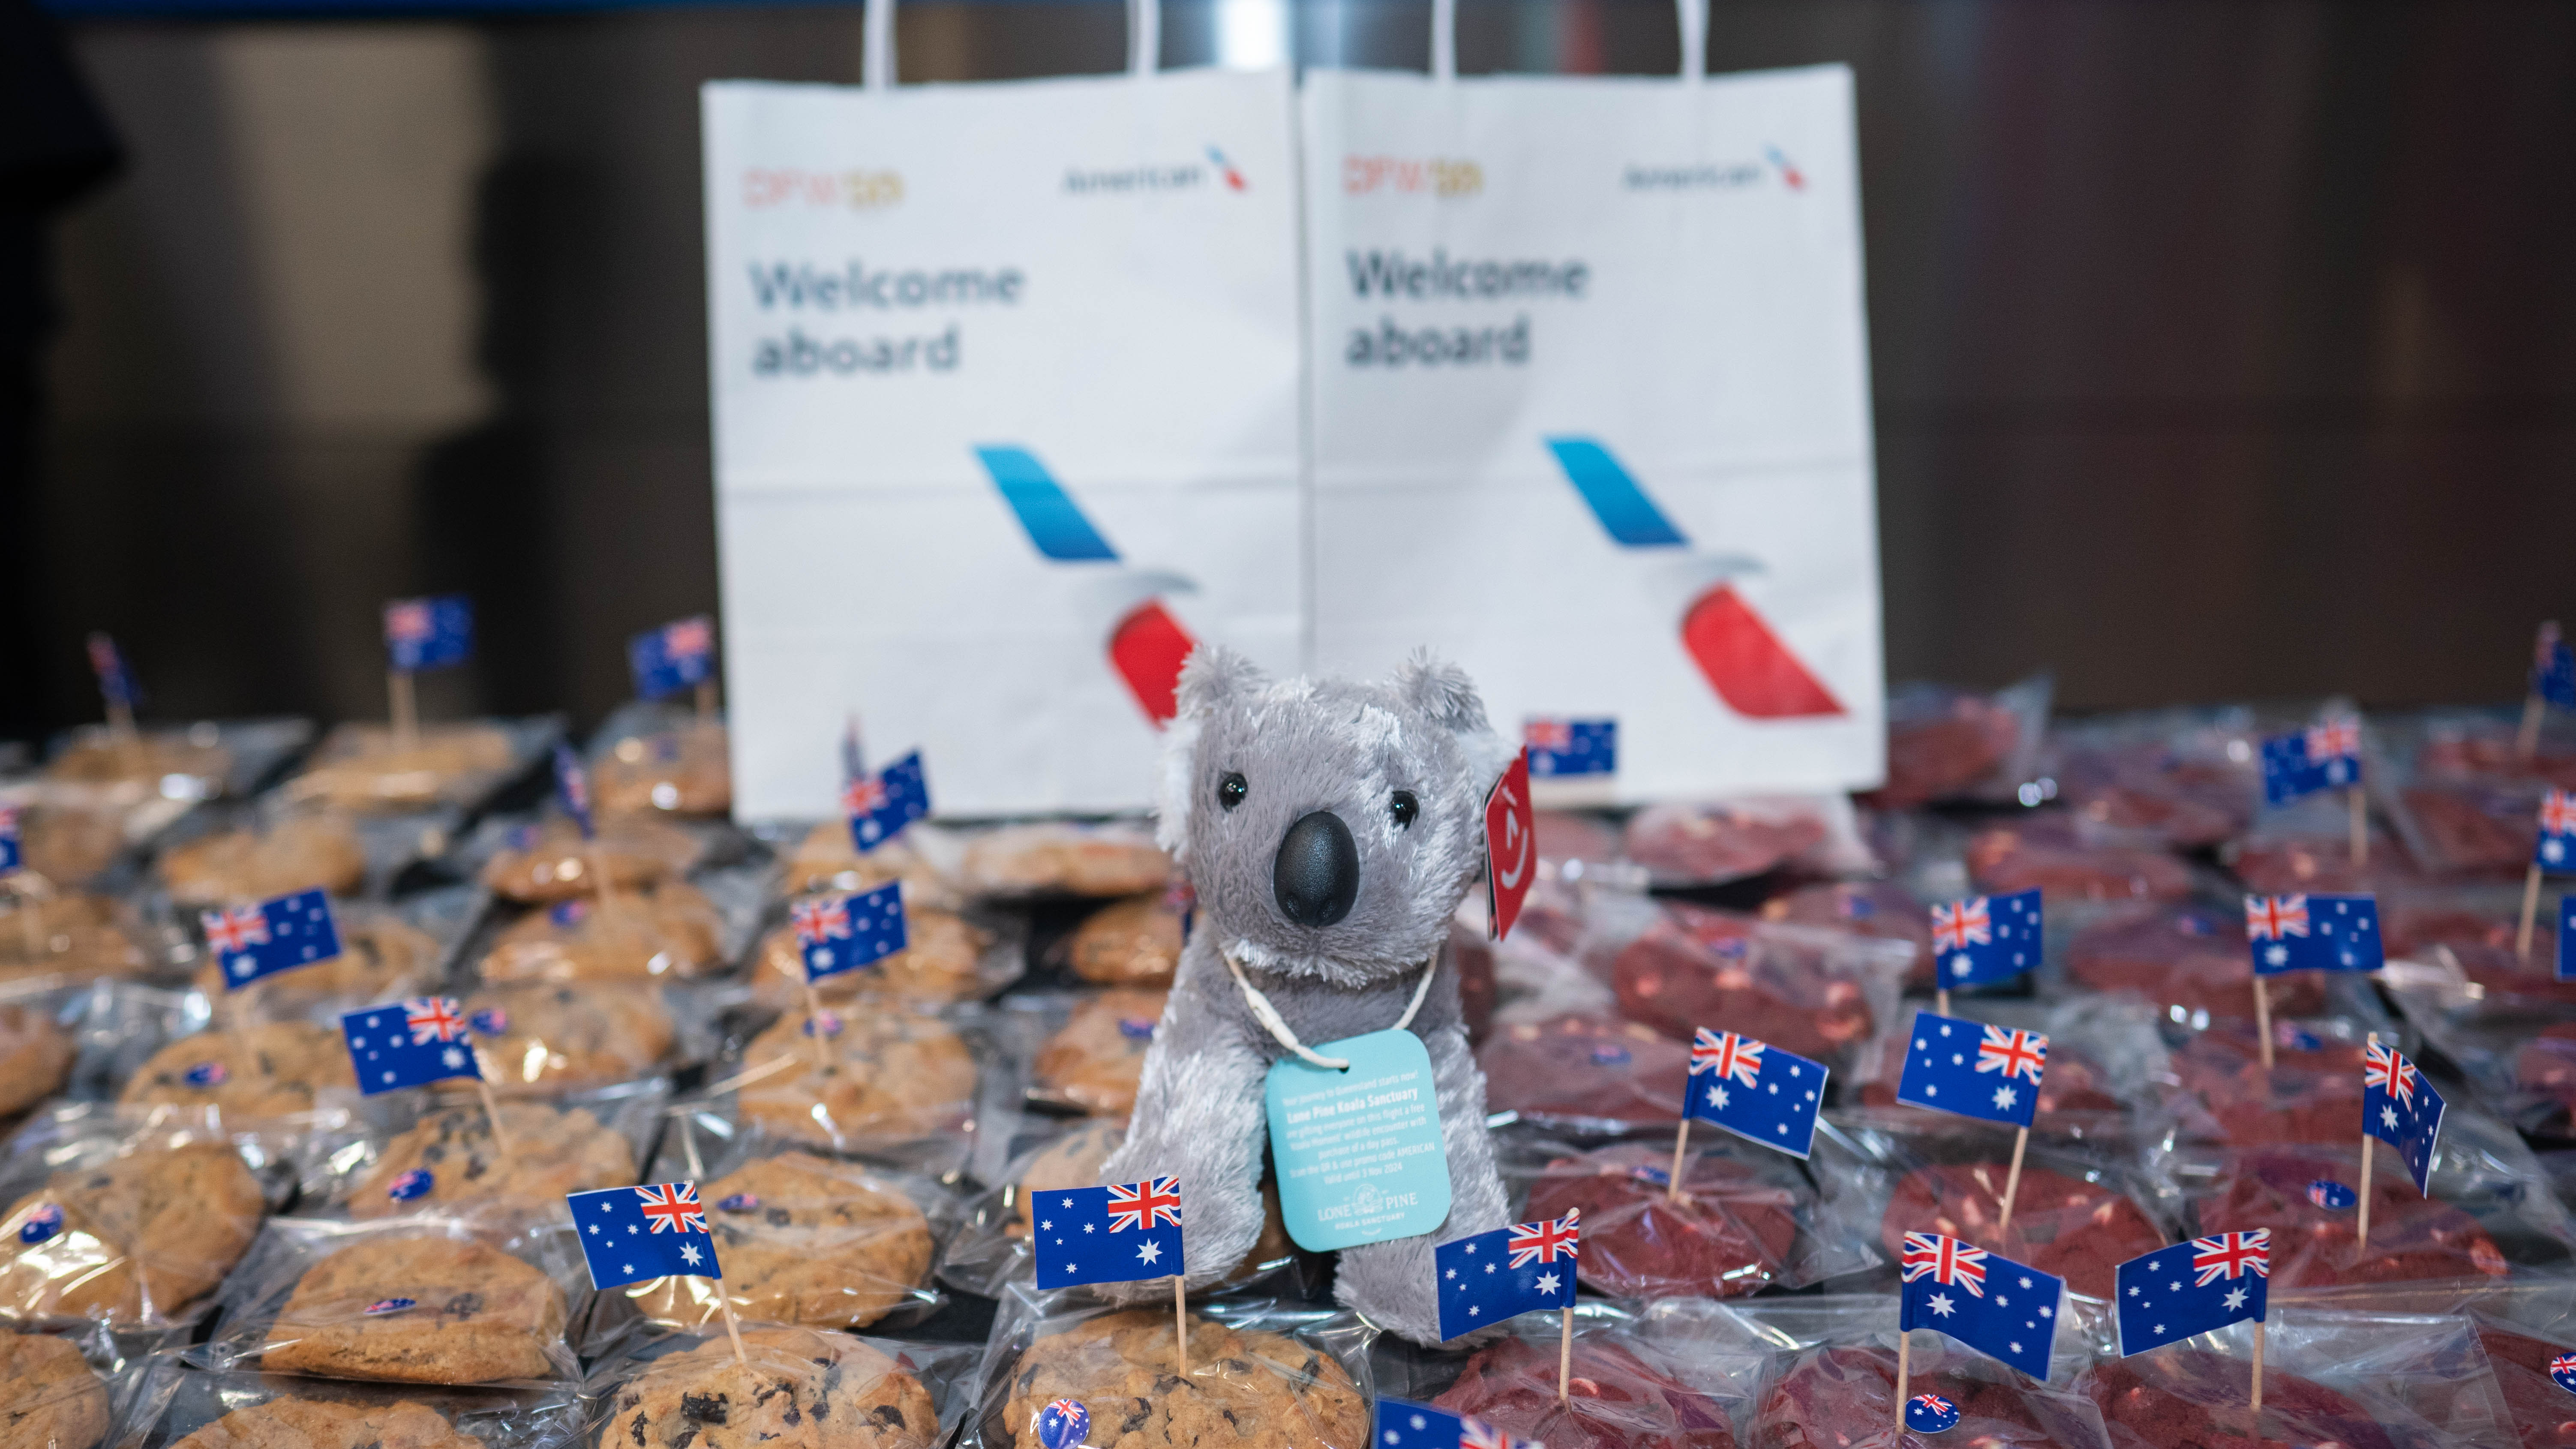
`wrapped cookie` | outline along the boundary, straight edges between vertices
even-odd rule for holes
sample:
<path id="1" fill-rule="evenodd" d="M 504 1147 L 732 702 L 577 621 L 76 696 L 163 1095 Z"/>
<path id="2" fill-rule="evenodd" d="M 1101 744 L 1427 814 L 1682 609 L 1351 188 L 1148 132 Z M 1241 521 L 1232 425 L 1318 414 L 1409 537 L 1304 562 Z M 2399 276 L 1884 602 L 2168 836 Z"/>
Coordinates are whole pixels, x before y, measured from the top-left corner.
<path id="1" fill-rule="evenodd" d="M 345 1041 L 336 1029 L 299 1021 L 278 1021 L 207 1030 L 173 1040 L 142 1064 L 128 1080 L 117 1100 L 130 1107 L 170 1106 L 214 1109 L 229 1121 L 309 1117 L 317 1113 L 343 1113 L 355 1107 L 356 1080 Z"/>
<path id="2" fill-rule="evenodd" d="M 1485 1074 L 1488 1112 L 1507 1113 L 1543 1129 L 1590 1135 L 1617 1135 L 1635 1128 L 1669 1127 L 1677 1121 L 1688 1078 L 1689 1047 L 1644 1025 L 1603 1014 L 1566 1014 L 1538 1021 L 1513 1021 L 1496 1027 L 1478 1052 L 1478 1064 Z"/>
<path id="3" fill-rule="evenodd" d="M 1630 1140 L 1586 1150 L 1535 1140 L 1511 1140 L 1501 1145 L 1506 1183 L 1518 1192 L 1529 1219 L 1557 1219 L 1579 1210 L 1583 1236 L 1581 1286 L 1609 1297 L 1642 1300 L 1672 1297 L 1732 1299 L 1774 1288 L 1797 1288 L 1876 1265 L 1877 1255 L 1830 1232 L 1817 1193 L 1794 1159 L 1709 1132 L 1714 1141 L 1693 1141 L 1683 1163 L 1680 1193 L 1672 1191 L 1670 1140 Z"/>
<path id="4" fill-rule="evenodd" d="M 1748 1429 L 1771 1352 L 1755 1345 L 1728 1342 L 1702 1331 L 1687 1313 L 1629 1313 L 1602 1303 L 1584 1303 L 1576 1309 L 1570 1353 L 1564 1354 L 1568 1393 L 1558 1397 L 1561 1345 L 1556 1314 L 1525 1315 L 1471 1350 L 1407 1351 L 1382 1342 L 1374 1358 L 1379 1394 L 1417 1401 L 1480 1420 L 1509 1438 L 1569 1449 L 1737 1449 Z"/>
<path id="5" fill-rule="evenodd" d="M 341 1206 L 356 1220 L 443 1212 L 492 1221 L 562 1220 L 567 1193 L 636 1183 L 658 1128 L 669 1088 L 658 1078 L 537 1101 L 513 1100 L 502 1103 L 506 1143 L 495 1140 L 483 1104 L 472 1095 L 392 1094 L 368 1103 L 384 1117 L 335 1141 L 303 1184 L 309 1199 Z"/>
<path id="6" fill-rule="evenodd" d="M 2231 902 L 2224 905 L 2191 903 L 2129 903 L 2088 914 L 2049 969 L 2068 983 L 2087 990 L 2119 993 L 2183 1013 L 2184 1019 L 2253 1021 L 2256 1011 L 2242 911 Z M 2325 1008 L 2329 983 L 2318 973 L 2296 972 L 2268 980 L 2269 1010 L 2276 1017 L 2314 1016 Z"/>
<path id="7" fill-rule="evenodd" d="M 185 1367 L 174 1360 L 155 1364 L 129 1412 L 118 1449 L 560 1449 L 577 1441 L 582 1417 L 578 1391 L 574 1386 L 488 1387 L 368 1383 L 236 1370 L 211 1371 Z"/>
<path id="8" fill-rule="evenodd" d="M 1593 897 L 1582 954 L 1587 968 L 1613 983 L 1622 1015 L 1685 1043 L 1699 1026 L 1715 1024 L 1842 1069 L 1885 1021 L 1895 1018 L 1900 984 L 1915 958 L 1911 946 L 1784 924 L 1685 903 L 1602 895 Z"/>
<path id="9" fill-rule="evenodd" d="M 647 889 L 564 900 L 526 915 L 498 932 L 474 969 L 487 982 L 630 983 L 698 977 L 723 969 L 723 918 L 704 894 L 684 881 L 665 880 Z"/>
<path id="10" fill-rule="evenodd" d="M 301 772 L 285 786 L 289 798 L 368 812 L 418 809 L 439 804 L 473 805 L 540 754 L 561 730 L 554 720 L 422 724 L 410 738 L 398 738 L 387 725 L 346 723 L 332 730 Z"/>
<path id="11" fill-rule="evenodd" d="M 963 1441 L 975 1449 L 1109 1449 L 1133 1436 L 1185 1449 L 1359 1449 L 1370 1438 L 1372 1395 L 1365 1351 L 1372 1331 L 1353 1315 L 1216 1303 L 1189 1313 L 1189 1374 L 1178 1374 L 1176 1329 L 1171 1307 L 1119 1310 L 1072 1307 L 1016 1284 L 1004 1294 L 983 1362 Z"/>
<path id="12" fill-rule="evenodd" d="M 275 1218 L 224 1287 L 222 1320 L 199 1356 L 210 1367 L 405 1384 L 470 1384 L 578 1380 L 579 1363 L 566 1340 L 566 1326 L 590 1296 L 578 1249 L 560 1228 L 506 1234 L 455 1216 L 423 1215 L 390 1221 L 347 1223 Z"/>
<path id="13" fill-rule="evenodd" d="M 598 876 L 604 872 L 612 892 L 634 893 L 684 876 L 704 853 L 702 842 L 686 831 L 648 816 L 611 817 L 600 824 L 594 837 L 586 839 L 571 820 L 556 815 L 539 822 L 501 827 L 477 875 L 499 897 L 519 904 L 544 905 L 596 897 L 601 889 Z"/>
<path id="14" fill-rule="evenodd" d="M 396 907 L 363 902 L 339 902 L 332 913 L 342 948 L 340 955 L 259 980 L 254 989 L 231 991 L 213 959 L 206 960 L 194 977 L 195 987 L 231 1021 L 250 1023 L 302 1021 L 335 1028 L 341 1014 L 407 996 L 423 994 L 444 978 L 446 961 L 478 907 L 469 889 L 455 888 L 413 896 Z"/>
<path id="15" fill-rule="evenodd" d="M 279 814 L 265 821 L 247 820 L 234 828 L 211 831 L 160 850 L 154 866 L 175 904 L 190 909 L 254 902 L 318 888 L 338 897 L 356 894 L 364 883 L 369 862 L 352 820 L 336 812 L 306 810 Z"/>
<path id="16" fill-rule="evenodd" d="M 1168 989 L 1176 971 L 1190 904 L 1185 881 L 1163 890 L 1148 892 L 1118 900 L 1090 914 L 1064 938 L 1060 947 L 1066 968 L 1083 981 L 1099 985 Z"/>
<path id="17" fill-rule="evenodd" d="M 818 1016 L 797 1009 L 786 1013 L 747 1043 L 729 1076 L 710 1088 L 710 1096 L 729 1096 L 732 1114 L 781 1138 L 835 1151 L 888 1150 L 929 1138 L 963 1143 L 962 1130 L 972 1119 L 979 1077 L 975 1046 L 958 1029 L 937 1016 L 864 1002 L 847 1014 L 827 1009 Z"/>
<path id="18" fill-rule="evenodd" d="M 79 1050 L 74 1035 L 88 989 L 80 987 L 33 989 L 26 982 L 0 986 L 0 1121 L 12 1120 L 65 1087 Z"/>
<path id="19" fill-rule="evenodd" d="M 1991 693 L 1968 688 L 1918 683 L 1891 690 L 1887 701 L 1888 747 L 1886 783 L 1865 799 L 1877 809 L 1905 809 L 1936 802 L 1971 801 L 1998 804 L 2015 802 L 2020 785 L 2033 779 L 2049 714 L 2053 683 L 2044 673 Z"/>
<path id="20" fill-rule="evenodd" d="M 960 884 L 971 895 L 1002 898 L 1121 897 L 1161 890 L 1172 875 L 1170 861 L 1144 827 L 1122 824 L 1081 825 L 1053 822 L 999 827 L 974 835 L 966 845 L 958 872 Z"/>
<path id="21" fill-rule="evenodd" d="M 2184 862 L 2159 848 L 2089 842 L 2071 818 L 2061 813 L 2036 812 L 1977 832 L 1966 845 L 1966 860 L 1973 887 L 1982 893 L 2003 894 L 2038 888 L 2051 911 L 2085 902 L 2179 901 L 2191 896 L 2197 882 Z"/>
<path id="22" fill-rule="evenodd" d="M 0 1183 L 9 1205 L 0 1215 L 0 1314 L 26 1322 L 92 1318 L 120 1328 L 163 1328 L 186 1322 L 248 1248 L 270 1204 L 233 1144 L 203 1124 L 153 1127 L 101 1123 L 100 1130 L 56 1137 L 45 1152 L 14 1155 Z"/>
<path id="23" fill-rule="evenodd" d="M 485 984 L 462 999 L 468 1037 L 483 1059 L 485 1076 L 495 1093 L 508 1097 L 554 1096 L 646 1077 L 669 1060 L 678 1036 L 661 987 L 643 983 L 623 990 L 540 981 Z M 469 1084 L 451 1083 L 449 1091 L 470 1091 Z"/>
<path id="24" fill-rule="evenodd" d="M 1675 887 L 1715 885 L 1789 868 L 1826 875 L 1868 870 L 1873 864 L 1848 797 L 1837 795 L 1763 795 L 1700 803 L 1649 806 L 1628 820 L 1622 851 L 1626 859 L 1645 869 L 1653 885 Z"/>
<path id="25" fill-rule="evenodd" d="M 822 978 L 813 987 L 825 1001 L 836 1003 L 862 996 L 883 996 L 925 1009 L 987 996 L 1009 985 L 1021 974 L 1025 933 L 1018 921 L 980 913 L 971 918 L 939 907 L 915 905 L 906 884 L 904 905 L 907 947 L 860 969 Z M 762 938 L 754 959 L 750 986 L 755 1004 L 782 1011 L 805 1001 L 803 956 L 792 926 L 780 925 Z"/>
<path id="26" fill-rule="evenodd" d="M 1168 993 L 1161 990 L 1115 988 L 1063 998 L 1013 998 L 1012 1007 L 1041 1011 L 1054 1026 L 1033 1060 L 1029 1090 L 1031 1100 L 1075 1111 L 1123 1119 L 1133 1107 L 1147 1049 L 1163 1015 Z"/>
<path id="27" fill-rule="evenodd" d="M 897 1343 L 808 1328 L 744 1325 L 740 1357 L 724 1333 L 652 1340 L 596 1366 L 585 1386 L 587 1416 L 601 1444 L 630 1449 L 715 1449 L 738 1442 L 770 1449 L 939 1449 L 963 1411 L 976 1349 L 972 1345 Z"/>
<path id="28" fill-rule="evenodd" d="M 2034 1135 L 2081 1140 L 2134 1141 L 2140 1123 L 2133 1110 L 2156 1101 L 2171 1085 L 2170 1063 L 2154 1010 L 2129 997 L 2079 995 L 2054 1003 L 1980 1000 L 1974 1009 L 1979 1020 L 2004 1028 L 2037 1031 L 2048 1038 L 2049 1047 L 2033 1125 Z M 1897 1103 L 1911 1021 L 1895 1022 L 1858 1055 L 1838 1095 L 1843 1103 L 1870 1109 L 1872 1122 L 1909 1122 L 1917 1131 L 1936 1131 L 1959 1124 L 1958 1117 Z M 2150 1111 L 2149 1123 L 2163 1120 Z"/>
<path id="29" fill-rule="evenodd" d="M 711 1131 L 697 1112 L 674 1112 L 650 1179 L 695 1182 L 724 1278 L 662 1278 L 641 1281 L 604 1292 L 587 1329 L 583 1352 L 594 1359 L 635 1329 L 652 1334 L 721 1332 L 722 1316 L 716 1292 L 728 1294 L 740 1321 L 840 1330 L 896 1331 L 930 1316 L 946 1299 L 931 1284 L 938 1244 L 954 1227 L 960 1210 L 957 1190 L 917 1174 L 829 1158 L 758 1129 Z"/>
<path id="30" fill-rule="evenodd" d="M 137 924 L 108 897 L 85 893 L 30 889 L 30 876 L 23 874 L 0 884 L 0 984 L 15 982 L 58 984 L 137 976 L 146 970 L 150 961 L 137 943 Z"/>
<path id="31" fill-rule="evenodd" d="M 726 815 L 732 805 L 728 737 L 724 724 L 665 707 L 630 706 L 618 709 L 600 729 L 590 754 L 591 782 L 598 810 L 605 816 L 656 814 L 693 817 Z"/>
<path id="32" fill-rule="evenodd" d="M 862 892 L 901 879 L 906 907 L 933 907 L 954 911 L 964 906 L 964 895 L 953 879 L 953 866 L 965 847 L 927 822 L 915 822 L 894 838 L 859 852 L 847 819 L 833 818 L 805 827 L 769 826 L 756 831 L 785 862 L 781 888 L 790 895 Z"/>
<path id="33" fill-rule="evenodd" d="M 74 1338 L 31 1330 L 0 1331 L 0 1442 L 44 1446 L 48 1449 L 101 1449 L 114 1425 L 119 1376 L 113 1366 L 103 1376 Z M 111 1337 L 108 1357 L 114 1357 Z"/>

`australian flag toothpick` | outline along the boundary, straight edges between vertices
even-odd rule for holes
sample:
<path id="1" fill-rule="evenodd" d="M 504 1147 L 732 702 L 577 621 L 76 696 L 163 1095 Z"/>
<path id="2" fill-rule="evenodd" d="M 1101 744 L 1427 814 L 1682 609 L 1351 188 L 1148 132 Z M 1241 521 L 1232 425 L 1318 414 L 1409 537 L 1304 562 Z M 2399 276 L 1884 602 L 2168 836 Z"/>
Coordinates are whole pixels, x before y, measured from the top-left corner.
<path id="1" fill-rule="evenodd" d="M 907 930 L 899 880 L 862 893 L 819 897 L 794 903 L 789 913 L 808 983 L 871 965 L 907 947 Z"/>
<path id="2" fill-rule="evenodd" d="M 628 655 L 638 697 L 657 701 L 699 684 L 711 678 L 713 638 L 711 619 L 696 615 L 631 637 Z"/>
<path id="3" fill-rule="evenodd" d="M 2226 1232 L 2155 1250 L 2120 1264 L 2116 1272 L 2117 1332 L 2121 1355 L 2131 1356 L 2242 1321 L 2263 1321 L 2268 1303 L 2269 1229 L 2248 1231 Z"/>
<path id="4" fill-rule="evenodd" d="M 2384 966 L 2383 947 L 2376 919 L 2375 897 L 2364 893 L 2245 897 L 2247 933 L 2255 975 L 2267 976 L 2302 970 L 2369 973 Z"/>
<path id="5" fill-rule="evenodd" d="M 0 804 L 0 877 L 23 868 L 24 857 L 18 810 L 13 807 Z"/>
<path id="6" fill-rule="evenodd" d="M 842 804 L 856 849 L 863 855 L 892 839 L 911 822 L 929 815 L 929 801 L 920 753 L 916 750 L 875 774 L 856 777 L 844 788 Z"/>
<path id="7" fill-rule="evenodd" d="M 2045 1067 L 2048 1039 L 2044 1034 L 2004 1028 L 1924 1011 L 1916 1015 L 1897 1092 L 1899 1102 L 2025 1128 L 2032 1126 Z"/>
<path id="8" fill-rule="evenodd" d="M 1571 1306 L 1576 1296 L 1580 1230 L 1579 1212 L 1570 1211 L 1564 1218 L 1517 1224 L 1439 1244 L 1434 1249 L 1439 1302 L 1440 1331 L 1446 1340 L 1530 1311 Z"/>
<path id="9" fill-rule="evenodd" d="M 1931 1328 L 2043 1381 L 2048 1377 L 2056 1327 L 2065 1289 L 2064 1280 L 1945 1235 L 1908 1232 L 1902 1237 L 1902 1329 Z"/>
<path id="10" fill-rule="evenodd" d="M 714 1244 L 693 1183 L 680 1182 L 572 1193 L 566 1196 L 594 1287 L 603 1290 L 636 1282 L 675 1276 L 721 1277 Z"/>
<path id="11" fill-rule="evenodd" d="M 89 659 L 101 694 L 111 710 L 134 710 L 142 703 L 143 694 L 131 670 L 111 636 L 103 632 L 94 632 L 87 636 L 86 646 Z"/>
<path id="12" fill-rule="evenodd" d="M 457 1078 L 480 1079 L 479 1067 L 467 1033 L 468 1022 L 454 998 L 428 996 L 342 1016 L 343 1031 L 361 1092 L 370 1095 Z"/>
<path id="13" fill-rule="evenodd" d="M 1533 718 L 1524 722 L 1524 740 L 1528 751 L 1529 771 L 1533 777 L 1585 776 L 1616 773 L 1616 721 L 1612 719 L 1587 720 L 1547 718 Z"/>
<path id="14" fill-rule="evenodd" d="M 558 803 L 575 823 L 584 841 L 596 838 L 596 824 L 587 774 L 568 744 L 558 741 L 554 748 L 553 765 Z"/>
<path id="15" fill-rule="evenodd" d="M 2366 1045 L 2364 1064 L 2364 1132 L 2389 1144 L 2399 1151 L 2419 1192 L 2429 1195 L 2429 1177 L 2445 1107 L 2444 1100 L 2408 1058 L 2374 1039 Z"/>
<path id="16" fill-rule="evenodd" d="M 342 952 L 327 894 L 316 889 L 247 906 L 201 912 L 201 923 L 227 989 L 239 989 L 264 977 L 338 956 Z"/>
<path id="17" fill-rule="evenodd" d="M 2263 739 L 2259 748 L 2266 803 L 2277 807 L 2321 791 L 2346 788 L 2359 784 L 2362 777 L 2360 726 L 2358 720 L 2340 716 L 2309 728 Z"/>
<path id="18" fill-rule="evenodd" d="M 2550 874 L 2576 872 L 2576 794 L 2552 788 L 2545 796 L 2540 809 L 2533 864 L 2542 872 Z"/>
<path id="19" fill-rule="evenodd" d="M 2563 709 L 2576 709 L 2576 651 L 2563 636 L 2557 622 L 2551 621 L 2540 625 L 2535 641 L 2533 666 L 2530 675 L 2530 692 L 2550 704 Z"/>
<path id="20" fill-rule="evenodd" d="M 2008 980 L 2040 965 L 2042 938 L 2042 902 L 2040 890 L 2035 888 L 2009 895 L 1977 898 L 1931 907 L 1937 983 L 1946 989 Z"/>
<path id="21" fill-rule="evenodd" d="M 384 630 L 392 670 L 414 672 L 460 664 L 471 658 L 474 648 L 474 622 L 470 598 L 461 594 L 390 601 L 384 608 Z"/>
<path id="22" fill-rule="evenodd" d="M 1031 1243 L 1039 1288 L 1052 1289 L 1082 1284 L 1133 1281 L 1181 1275 L 1185 1270 L 1181 1188 L 1176 1175 L 1146 1181 L 1098 1187 L 1049 1190 L 1032 1196 L 1029 1210 L 1036 1229 Z"/>
<path id="23" fill-rule="evenodd" d="M 1717 1125 L 1744 1138 L 1803 1159 L 1809 1157 L 1829 1069 L 1776 1046 L 1734 1034 L 1698 1028 L 1691 1049 L 1683 1115 Z"/>

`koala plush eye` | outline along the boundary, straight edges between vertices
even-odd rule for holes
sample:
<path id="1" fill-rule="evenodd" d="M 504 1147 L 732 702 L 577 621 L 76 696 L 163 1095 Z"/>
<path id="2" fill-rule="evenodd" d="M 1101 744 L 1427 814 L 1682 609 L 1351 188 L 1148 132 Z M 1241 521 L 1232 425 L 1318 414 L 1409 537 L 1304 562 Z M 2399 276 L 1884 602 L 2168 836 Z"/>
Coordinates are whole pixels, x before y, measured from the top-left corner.
<path id="1" fill-rule="evenodd" d="M 1221 777 L 1217 792 L 1219 803 L 1224 810 L 1231 811 L 1243 802 L 1248 792 L 1248 786 L 1244 776 L 1240 773 L 1230 772 Z"/>
<path id="2" fill-rule="evenodd" d="M 1418 814 L 1419 806 L 1417 796 L 1411 791 L 1399 790 L 1392 793 L 1390 805 L 1390 814 L 1396 826 L 1400 829 L 1408 828 Z"/>

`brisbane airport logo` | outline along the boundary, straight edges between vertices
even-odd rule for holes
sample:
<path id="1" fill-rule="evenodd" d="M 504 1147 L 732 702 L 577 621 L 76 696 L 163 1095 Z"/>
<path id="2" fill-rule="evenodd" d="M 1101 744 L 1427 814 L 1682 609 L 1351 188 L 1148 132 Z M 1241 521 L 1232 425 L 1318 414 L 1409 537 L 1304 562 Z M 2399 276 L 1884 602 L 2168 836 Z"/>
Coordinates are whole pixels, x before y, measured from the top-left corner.
<path id="1" fill-rule="evenodd" d="M 1645 192 L 1736 191 L 1758 188 L 1773 180 L 1790 193 L 1803 193 L 1809 183 L 1806 175 L 1777 145 L 1765 145 L 1761 159 L 1681 165 L 1629 163 L 1622 167 L 1620 183 L 1624 190 Z"/>
<path id="2" fill-rule="evenodd" d="M 789 167 L 750 167 L 743 172 L 743 202 L 749 210 L 766 210 L 792 206 L 808 209 L 869 210 L 895 206 L 904 200 L 905 188 L 902 173 L 889 169 L 847 168 L 836 172 Z"/>
<path id="3" fill-rule="evenodd" d="M 1074 195 L 1118 195 L 1148 192 L 1182 192 L 1219 187 L 1231 192 L 1244 193 L 1250 189 L 1248 179 L 1218 146 L 1204 146 L 1204 159 L 1100 168 L 1071 167 L 1065 172 L 1064 191 Z"/>

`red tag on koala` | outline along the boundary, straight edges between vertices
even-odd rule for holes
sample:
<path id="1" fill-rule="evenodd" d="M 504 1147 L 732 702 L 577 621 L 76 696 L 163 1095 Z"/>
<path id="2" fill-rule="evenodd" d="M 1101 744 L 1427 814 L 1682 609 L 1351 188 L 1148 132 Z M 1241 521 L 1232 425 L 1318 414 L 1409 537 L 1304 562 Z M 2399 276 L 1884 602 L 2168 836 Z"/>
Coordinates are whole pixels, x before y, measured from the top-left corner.
<path id="1" fill-rule="evenodd" d="M 1488 933 L 1490 939 L 1503 939 L 1516 921 L 1535 872 L 1534 823 L 1530 801 L 1528 755 L 1525 747 L 1515 758 L 1489 794 L 1484 811 L 1488 849 Z"/>

